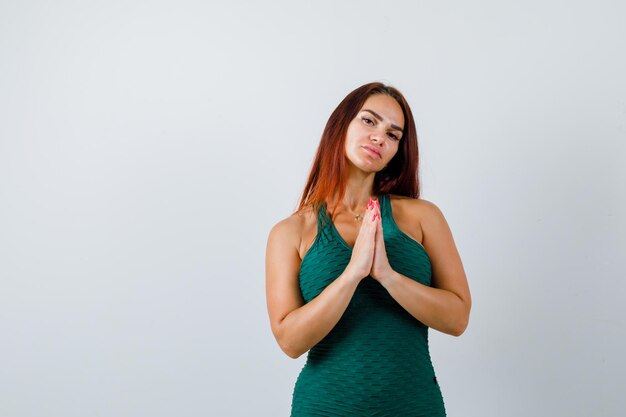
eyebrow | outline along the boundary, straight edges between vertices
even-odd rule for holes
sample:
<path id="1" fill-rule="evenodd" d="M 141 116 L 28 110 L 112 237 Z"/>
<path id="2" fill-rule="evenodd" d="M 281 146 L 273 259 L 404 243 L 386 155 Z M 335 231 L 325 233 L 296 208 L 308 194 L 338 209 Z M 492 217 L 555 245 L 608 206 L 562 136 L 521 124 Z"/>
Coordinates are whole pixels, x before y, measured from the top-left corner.
<path id="1" fill-rule="evenodd" d="M 363 109 L 363 111 L 366 111 L 371 113 L 376 118 L 380 121 L 383 121 L 382 117 L 378 114 L 372 110 L 368 109 Z M 403 128 L 400 128 L 399 126 L 392 124 L 391 123 L 391 127 L 395 130 L 399 130 L 397 131 L 403 132 Z"/>

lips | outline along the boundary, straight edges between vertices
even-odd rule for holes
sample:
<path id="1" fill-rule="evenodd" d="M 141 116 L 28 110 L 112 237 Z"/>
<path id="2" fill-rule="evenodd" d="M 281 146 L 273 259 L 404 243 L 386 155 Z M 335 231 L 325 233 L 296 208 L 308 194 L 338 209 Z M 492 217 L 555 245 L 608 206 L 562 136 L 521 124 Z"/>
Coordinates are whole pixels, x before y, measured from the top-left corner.
<path id="1" fill-rule="evenodd" d="M 382 158 L 382 157 L 379 151 L 373 147 L 368 145 L 363 145 L 362 147 L 372 153 L 376 155 L 380 158 Z"/>

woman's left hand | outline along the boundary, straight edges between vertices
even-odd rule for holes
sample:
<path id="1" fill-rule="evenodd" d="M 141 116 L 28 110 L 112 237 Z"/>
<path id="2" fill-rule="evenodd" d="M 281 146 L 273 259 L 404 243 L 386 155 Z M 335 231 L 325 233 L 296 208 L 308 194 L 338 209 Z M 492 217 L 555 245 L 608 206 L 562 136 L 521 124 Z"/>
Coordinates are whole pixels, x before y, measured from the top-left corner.
<path id="1" fill-rule="evenodd" d="M 394 272 L 389 263 L 384 242 L 384 236 L 382 226 L 382 221 L 380 217 L 380 207 L 377 199 L 378 210 L 378 214 L 376 217 L 377 228 L 375 236 L 375 247 L 373 261 L 370 276 L 380 282 L 390 276 Z"/>

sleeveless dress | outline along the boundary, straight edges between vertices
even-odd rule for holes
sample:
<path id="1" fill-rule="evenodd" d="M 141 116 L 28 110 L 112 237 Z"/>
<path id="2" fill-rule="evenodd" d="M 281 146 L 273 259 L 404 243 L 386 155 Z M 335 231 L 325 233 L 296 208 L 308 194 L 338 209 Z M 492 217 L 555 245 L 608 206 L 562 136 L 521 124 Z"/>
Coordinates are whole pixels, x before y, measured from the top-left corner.
<path id="1" fill-rule="evenodd" d="M 403 417 L 446 416 L 443 398 L 432 364 L 428 344 L 428 327 L 409 314 L 387 291 L 379 282 L 368 276 L 360 282 L 345 312 L 328 335 L 308 351 L 306 361 L 298 376 L 292 395 L 291 417 L 344 417 L 376 416 Z M 343 272 L 351 257 L 352 249 L 340 235 L 326 212 L 326 205 L 322 204 L 318 213 L 317 237 L 301 262 L 299 277 L 300 291 L 306 303 L 310 302 Z M 431 265 L 429 257 L 423 246 L 400 230 L 393 219 L 389 195 L 380 195 L 379 199 L 386 251 L 391 266 L 395 271 L 425 285 L 431 286 Z"/>

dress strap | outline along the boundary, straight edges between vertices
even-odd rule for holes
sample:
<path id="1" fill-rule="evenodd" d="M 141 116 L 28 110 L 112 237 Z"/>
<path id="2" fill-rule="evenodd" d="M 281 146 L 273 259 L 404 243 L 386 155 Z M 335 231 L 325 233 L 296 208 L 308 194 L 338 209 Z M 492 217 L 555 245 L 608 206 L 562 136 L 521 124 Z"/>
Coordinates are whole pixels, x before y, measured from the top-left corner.
<path id="1" fill-rule="evenodd" d="M 384 194 L 380 196 L 381 203 L 380 201 L 381 211 L 381 217 L 388 220 L 391 214 L 390 199 L 388 194 Z"/>
<path id="2" fill-rule="evenodd" d="M 327 209 L 326 202 L 322 202 L 319 206 L 317 217 L 318 221 L 317 222 L 317 230 L 318 234 L 322 233 L 325 229 L 327 225 L 329 222 L 329 216 L 327 212 Z"/>
<path id="3" fill-rule="evenodd" d="M 380 197 L 381 199 L 381 219 L 383 224 L 383 228 L 388 232 L 396 229 L 397 227 L 393 218 L 391 205 L 390 198 L 389 194 L 384 194 Z"/>

